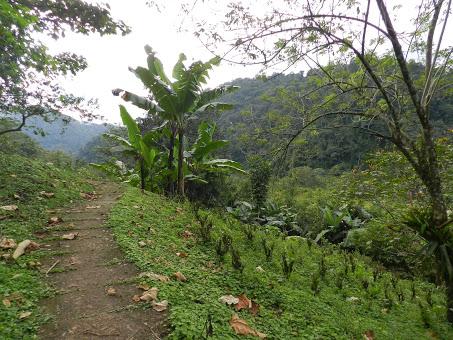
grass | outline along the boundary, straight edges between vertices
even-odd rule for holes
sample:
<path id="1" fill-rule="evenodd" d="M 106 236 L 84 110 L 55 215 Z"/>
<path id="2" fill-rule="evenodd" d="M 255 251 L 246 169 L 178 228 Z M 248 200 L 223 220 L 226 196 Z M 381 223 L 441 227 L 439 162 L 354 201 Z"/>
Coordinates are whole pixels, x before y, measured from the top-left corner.
<path id="1" fill-rule="evenodd" d="M 238 312 L 240 318 L 245 319 L 251 327 L 266 334 L 271 339 L 297 338 L 304 339 L 334 338 L 339 339 L 362 339 L 365 332 L 372 331 L 377 339 L 431 339 L 435 337 L 443 339 L 453 338 L 453 329 L 444 321 L 446 309 L 444 292 L 423 281 L 398 280 L 390 273 L 379 270 L 368 258 L 355 254 L 347 254 L 332 246 L 315 246 L 301 238 L 284 238 L 275 230 L 256 230 L 251 241 L 240 223 L 225 221 L 224 216 L 210 212 L 201 212 L 208 215 L 214 225 L 209 241 L 201 241 L 199 226 L 188 204 L 182 204 L 151 193 L 143 194 L 131 187 L 110 213 L 109 221 L 116 238 L 129 260 L 133 261 L 142 271 L 171 276 L 178 271 L 186 276 L 188 282 L 180 282 L 173 279 L 169 282 L 147 281 L 146 277 L 139 280 L 159 288 L 159 300 L 169 300 L 171 332 L 169 339 L 198 339 L 206 337 L 206 325 L 212 322 L 214 339 L 230 339 L 239 338 L 228 324 L 235 310 L 219 302 L 221 296 L 231 294 L 235 296 L 244 293 L 261 306 L 258 316 L 253 316 L 247 311 Z M 245 266 L 242 273 L 232 267 L 231 251 L 227 253 L 222 261 L 215 251 L 217 241 L 225 232 L 231 236 L 234 249 L 239 253 L 239 261 Z M 267 262 L 262 243 L 263 238 L 275 245 L 271 258 Z M 282 254 L 285 254 L 287 272 L 283 271 Z M 185 252 L 189 256 L 181 258 L 175 254 Z M 184 237 L 185 230 L 190 231 L 194 236 Z M 416 297 L 412 297 L 412 284 L 414 284 Z M 256 271 L 258 265 L 265 271 Z M 289 269 L 294 260 L 293 270 Z"/>
<path id="2" fill-rule="evenodd" d="M 0 153 L 0 177 L 1 181 L 0 190 L 0 206 L 9 205 L 17 205 L 19 210 L 12 212 L 0 211 L 0 238 L 13 238 L 17 243 L 25 239 L 30 239 L 41 243 L 45 240 L 36 239 L 34 233 L 43 229 L 49 217 L 49 210 L 65 206 L 76 200 L 80 199 L 80 192 L 93 190 L 91 186 L 86 183 L 87 174 L 74 172 L 68 164 L 58 165 L 58 159 L 53 163 L 15 154 L 9 154 Z M 42 249 L 22 256 L 16 261 L 0 261 L 0 339 L 34 339 L 39 326 L 48 318 L 41 314 L 38 307 L 39 300 L 52 294 L 49 288 L 45 285 L 39 272 L 39 267 L 31 268 L 30 263 L 36 262 L 56 253 Z M 41 195 L 42 191 L 55 193 L 54 197 L 46 198 Z M 20 319 L 22 312 L 32 312 L 30 316 Z M 1 255 L 8 252 L 2 250 Z"/>

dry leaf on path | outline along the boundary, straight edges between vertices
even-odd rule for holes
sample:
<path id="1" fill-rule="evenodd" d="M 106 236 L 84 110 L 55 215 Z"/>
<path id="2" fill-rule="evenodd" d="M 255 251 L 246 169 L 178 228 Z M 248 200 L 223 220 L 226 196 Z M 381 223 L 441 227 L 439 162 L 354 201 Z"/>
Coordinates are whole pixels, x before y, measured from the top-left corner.
<path id="1" fill-rule="evenodd" d="M 158 289 L 154 287 L 146 291 L 140 296 L 140 300 L 145 301 L 153 301 L 157 300 Z"/>
<path id="2" fill-rule="evenodd" d="M 255 316 L 259 313 L 260 309 L 260 305 L 253 301 L 251 301 L 251 305 L 252 304 L 249 310 L 251 314 Z"/>
<path id="3" fill-rule="evenodd" d="M 60 217 L 54 216 L 49 219 L 47 223 L 49 226 L 53 226 L 62 222 L 63 222 L 63 219 Z"/>
<path id="4" fill-rule="evenodd" d="M 140 296 L 136 294 L 136 295 L 133 296 L 132 299 L 134 302 L 140 302 L 141 301 Z"/>
<path id="5" fill-rule="evenodd" d="M 155 300 L 152 304 L 152 306 L 155 311 L 161 312 L 167 309 L 168 305 L 168 301 L 166 300 L 164 300 L 160 302 L 155 302 Z"/>
<path id="6" fill-rule="evenodd" d="M 375 335 L 373 330 L 367 330 L 363 335 L 365 340 L 373 340 L 375 339 Z"/>
<path id="7" fill-rule="evenodd" d="M 72 265 L 76 265 L 82 263 L 76 258 L 78 257 L 73 256 L 71 257 L 70 258 L 70 263 L 68 264 Z"/>
<path id="8" fill-rule="evenodd" d="M 6 211 L 14 211 L 18 210 L 18 206 L 16 205 L 8 205 L 4 206 L 0 206 L 0 209 Z"/>
<path id="9" fill-rule="evenodd" d="M 111 287 L 107 289 L 107 295 L 112 296 L 118 295 L 117 294 L 117 292 L 115 288 Z"/>
<path id="10" fill-rule="evenodd" d="M 233 315 L 229 322 L 236 334 L 241 335 L 248 335 L 255 336 L 261 339 L 267 338 L 266 334 L 257 331 L 253 329 L 248 325 L 246 321 L 239 318 L 237 314 L 233 314 Z"/>
<path id="11" fill-rule="evenodd" d="M 97 206 L 86 206 L 85 209 L 98 209 L 102 207 L 99 205 L 95 205 Z"/>
<path id="12" fill-rule="evenodd" d="M 189 255 L 187 253 L 183 252 L 177 252 L 176 255 L 177 256 L 181 258 L 185 258 Z"/>
<path id="13" fill-rule="evenodd" d="M 21 320 L 29 317 L 32 313 L 33 312 L 29 312 L 30 311 L 26 312 L 23 312 L 19 314 L 19 319 L 21 319 Z"/>
<path id="14" fill-rule="evenodd" d="M 24 254 L 25 250 L 31 243 L 31 241 L 29 240 L 25 240 L 21 242 L 20 242 L 14 252 L 12 257 L 16 260 L 18 258 L 22 255 Z"/>
<path id="15" fill-rule="evenodd" d="M 225 304 L 230 305 L 236 305 L 239 301 L 240 300 L 232 295 L 224 295 L 226 296 L 221 296 L 219 299 L 219 301 Z"/>
<path id="16" fill-rule="evenodd" d="M 45 197 L 48 198 L 52 198 L 56 195 L 52 192 L 48 192 L 42 191 L 41 190 L 40 195 Z"/>
<path id="17" fill-rule="evenodd" d="M 5 299 L 2 300 L 3 305 L 8 308 L 9 307 L 11 306 L 11 302 L 10 300 L 5 298 Z"/>
<path id="18" fill-rule="evenodd" d="M 16 248 L 17 245 L 14 239 L 12 239 L 4 238 L 0 240 L 0 248 L 3 249 L 12 249 Z"/>
<path id="19" fill-rule="evenodd" d="M 146 272 L 139 274 L 139 276 L 140 278 L 145 277 L 150 278 L 148 279 L 164 282 L 169 282 L 170 280 L 170 278 L 168 276 L 157 274 L 150 272 Z"/>
<path id="20" fill-rule="evenodd" d="M 78 235 L 78 233 L 68 233 L 70 234 L 65 234 L 61 236 L 61 239 L 66 240 L 74 240 Z"/>
<path id="21" fill-rule="evenodd" d="M 147 284 L 140 284 L 136 287 L 145 291 L 149 290 L 151 287 Z"/>
<path id="22" fill-rule="evenodd" d="M 250 299 L 247 298 L 245 294 L 242 294 L 238 296 L 238 300 L 239 300 L 235 307 L 237 311 L 239 311 L 243 309 L 249 309 L 252 307 L 252 303 Z"/>
<path id="23" fill-rule="evenodd" d="M 180 272 L 176 272 L 176 274 L 175 272 L 173 276 L 177 279 L 175 280 L 177 280 L 181 282 L 186 282 L 187 280 L 187 278 Z"/>
<path id="24" fill-rule="evenodd" d="M 80 192 L 80 196 L 82 199 L 91 200 L 89 201 L 94 200 L 97 198 L 97 194 L 94 192 Z"/>

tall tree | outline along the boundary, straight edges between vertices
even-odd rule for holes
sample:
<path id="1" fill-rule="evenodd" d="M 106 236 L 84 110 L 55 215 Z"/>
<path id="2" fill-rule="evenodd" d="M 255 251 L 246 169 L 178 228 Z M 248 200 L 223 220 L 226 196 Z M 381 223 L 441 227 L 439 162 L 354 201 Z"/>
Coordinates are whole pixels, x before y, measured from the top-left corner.
<path id="1" fill-rule="evenodd" d="M 302 98 L 309 98 L 324 88 L 334 89 L 334 94 L 325 97 L 322 103 L 302 112 L 303 118 L 287 144 L 292 142 L 308 127 L 323 119 L 340 115 L 353 117 L 353 126 L 369 134 L 388 140 L 403 154 L 425 186 L 429 194 L 431 203 L 428 227 L 417 230 L 424 238 L 437 244 L 436 254 L 447 285 L 448 321 L 453 322 L 453 233 L 447 213 L 447 204 L 440 175 L 440 168 L 433 129 L 431 107 L 433 99 L 451 90 L 452 46 L 448 46 L 445 38 L 451 9 L 452 0 L 421 0 L 416 4 L 401 3 L 388 8 L 384 0 L 369 0 L 365 1 L 349 0 L 307 1 L 284 0 L 272 2 L 271 6 L 258 12 L 251 1 L 229 1 L 224 20 L 211 26 L 206 21 L 197 29 L 197 33 L 209 48 L 217 44 L 217 52 L 224 42 L 229 42 L 228 49 L 241 52 L 240 57 L 247 56 L 250 63 L 273 67 L 283 63 L 289 66 L 300 63 L 317 70 L 312 73 L 316 88 L 310 93 L 302 94 Z M 335 64 L 347 64 L 352 58 L 354 67 L 346 72 Z M 383 130 L 375 130 L 369 126 L 372 121 L 381 121 Z M 410 13 L 414 13 L 412 20 L 408 21 Z"/>
<path id="2" fill-rule="evenodd" d="M 57 76 L 69 73 L 75 74 L 86 68 L 87 64 L 83 57 L 70 52 L 66 52 L 55 55 L 50 54 L 44 42 L 39 39 L 39 34 L 48 36 L 54 39 L 64 37 L 67 30 L 86 35 L 97 32 L 101 35 L 114 34 L 120 33 L 125 34 L 129 32 L 129 28 L 121 21 L 116 21 L 111 17 L 108 5 L 91 4 L 81 0 L 63 0 L 59 1 L 41 0 L 0 0 L 0 116 L 15 118 L 20 117 L 20 121 L 16 126 L 0 131 L 0 135 L 10 132 L 19 131 L 24 127 L 28 118 L 32 116 L 40 116 L 47 120 L 57 116 L 61 109 L 67 107 L 78 109 L 83 114 L 90 113 L 84 109 L 83 99 L 67 93 L 61 88 L 56 80 Z"/>
<path id="3" fill-rule="evenodd" d="M 142 82 L 149 91 L 149 96 L 143 97 L 121 89 L 112 90 L 114 95 L 121 95 L 122 98 L 147 111 L 148 115 L 159 115 L 170 127 L 171 132 L 169 150 L 169 170 L 172 169 L 174 156 L 173 154 L 175 138 L 178 135 L 178 148 L 177 186 L 179 195 L 184 196 L 184 139 L 186 128 L 193 116 L 210 111 L 220 111 L 229 109 L 232 105 L 213 101 L 217 98 L 226 93 L 236 90 L 237 86 L 223 86 L 212 89 L 204 90 L 203 86 L 207 81 L 211 69 L 220 62 L 219 58 L 214 58 L 206 62 L 197 61 L 186 67 L 184 63 L 186 59 L 185 54 L 180 54 L 178 62 L 174 66 L 172 74 L 173 81 L 165 74 L 162 63 L 156 56 L 151 47 L 145 46 L 148 67 L 139 67 L 130 69 Z"/>

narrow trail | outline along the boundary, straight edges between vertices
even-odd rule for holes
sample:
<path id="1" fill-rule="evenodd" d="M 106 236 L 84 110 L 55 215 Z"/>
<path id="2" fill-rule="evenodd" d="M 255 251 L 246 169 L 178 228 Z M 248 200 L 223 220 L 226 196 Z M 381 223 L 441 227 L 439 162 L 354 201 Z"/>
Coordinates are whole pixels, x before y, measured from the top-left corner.
<path id="1" fill-rule="evenodd" d="M 56 296 L 43 301 L 42 305 L 45 312 L 55 317 L 38 332 L 40 339 L 161 339 L 166 329 L 166 315 L 149 309 L 143 309 L 134 304 L 132 296 L 141 293 L 133 281 L 139 272 L 134 265 L 126 261 L 114 239 L 111 231 L 103 225 L 106 216 L 121 194 L 121 187 L 112 183 L 96 183 L 97 198 L 90 201 L 86 200 L 70 209 L 58 209 L 55 214 L 62 218 L 63 222 L 57 225 L 50 235 L 55 241 L 49 242 L 51 250 L 60 252 L 60 255 L 50 257 L 44 267 L 48 269 L 56 263 L 48 276 L 48 281 L 57 291 Z M 70 233 L 79 233 L 74 240 L 61 240 L 61 236 Z M 114 292 L 107 293 L 109 288 L 114 288 Z"/>

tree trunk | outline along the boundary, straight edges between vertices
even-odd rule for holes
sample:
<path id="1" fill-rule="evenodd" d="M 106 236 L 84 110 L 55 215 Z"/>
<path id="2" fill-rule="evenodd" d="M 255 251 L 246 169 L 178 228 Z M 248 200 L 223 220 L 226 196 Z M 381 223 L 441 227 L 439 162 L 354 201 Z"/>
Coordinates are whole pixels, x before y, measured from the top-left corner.
<path id="1" fill-rule="evenodd" d="M 142 157 L 140 160 L 140 171 L 141 183 L 141 187 L 142 193 L 145 189 L 145 172 L 144 161 Z"/>
<path id="2" fill-rule="evenodd" d="M 179 138 L 178 157 L 178 192 L 181 197 L 184 197 L 184 172 L 183 168 L 184 164 L 184 133 L 183 129 L 179 129 L 179 135 L 178 140 Z"/>
<path id="3" fill-rule="evenodd" d="M 169 150 L 168 167 L 169 173 L 167 179 L 167 193 L 172 194 L 174 193 L 175 185 L 174 187 L 174 182 L 172 178 L 174 167 L 173 162 L 174 164 L 174 149 L 176 134 L 176 129 L 173 127 L 171 127 L 171 133 L 169 146 Z"/>

